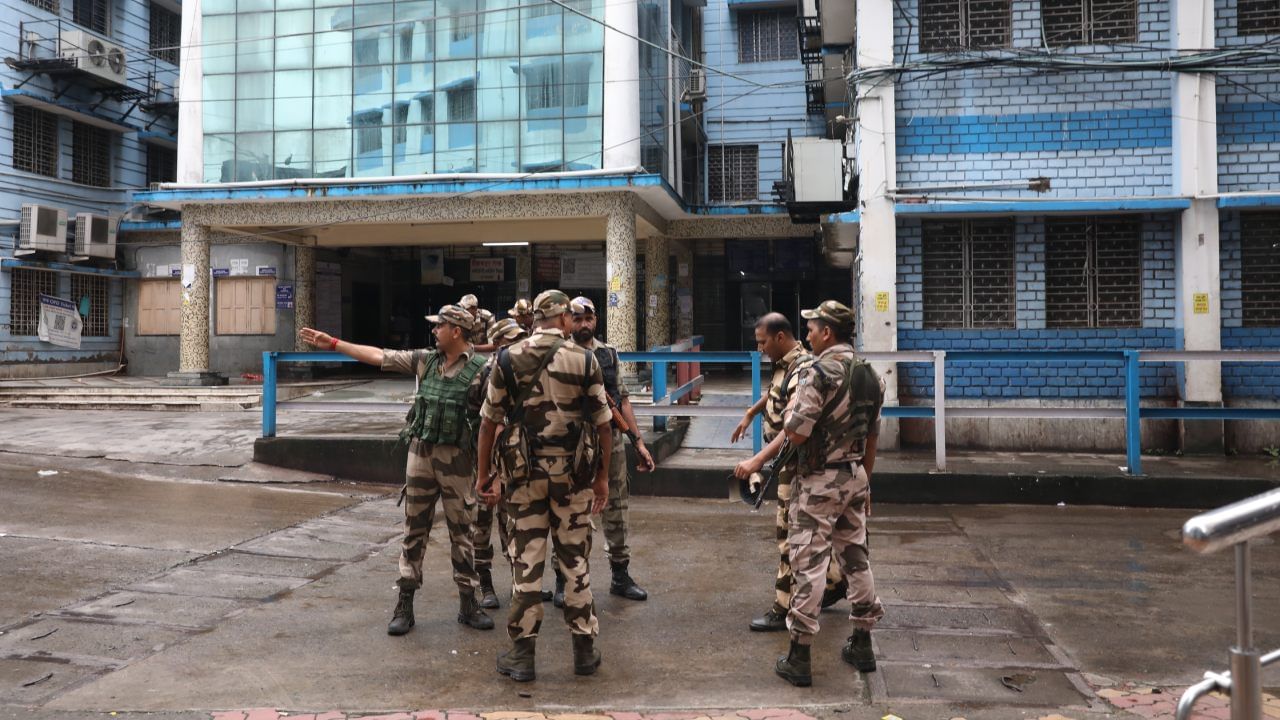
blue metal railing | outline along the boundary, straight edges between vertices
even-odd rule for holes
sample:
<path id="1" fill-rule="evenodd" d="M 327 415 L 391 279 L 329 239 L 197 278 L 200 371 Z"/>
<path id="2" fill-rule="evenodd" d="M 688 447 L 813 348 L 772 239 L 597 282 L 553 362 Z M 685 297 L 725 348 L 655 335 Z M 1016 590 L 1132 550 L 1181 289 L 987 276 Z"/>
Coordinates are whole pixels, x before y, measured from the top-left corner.
<path id="1" fill-rule="evenodd" d="M 276 437 L 278 364 L 282 362 L 311 363 L 316 362 L 332 362 L 353 363 L 359 361 L 337 352 L 269 352 L 263 352 L 262 433 L 262 437 Z"/>

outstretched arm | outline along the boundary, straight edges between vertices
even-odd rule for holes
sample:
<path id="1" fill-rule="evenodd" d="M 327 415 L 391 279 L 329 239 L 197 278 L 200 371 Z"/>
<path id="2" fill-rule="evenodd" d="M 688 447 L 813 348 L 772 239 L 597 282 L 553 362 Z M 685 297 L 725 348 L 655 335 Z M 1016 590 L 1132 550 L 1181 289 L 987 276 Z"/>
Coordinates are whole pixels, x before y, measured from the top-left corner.
<path id="1" fill-rule="evenodd" d="M 342 341 L 326 333 L 310 328 L 303 328 L 298 335 L 302 340 L 315 348 L 323 350 L 336 351 L 353 358 L 363 363 L 378 367 L 382 367 L 384 359 L 383 349 L 374 346 L 360 345 Z"/>

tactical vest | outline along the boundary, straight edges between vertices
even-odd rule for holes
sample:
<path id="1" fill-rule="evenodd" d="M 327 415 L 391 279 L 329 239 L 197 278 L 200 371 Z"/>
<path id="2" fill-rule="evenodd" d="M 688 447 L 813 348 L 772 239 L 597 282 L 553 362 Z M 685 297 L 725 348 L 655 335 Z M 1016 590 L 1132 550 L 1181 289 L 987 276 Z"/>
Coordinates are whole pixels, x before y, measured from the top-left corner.
<path id="1" fill-rule="evenodd" d="M 427 443 L 457 446 L 467 450 L 473 448 L 479 424 L 479 414 L 471 409 L 468 400 L 468 393 L 471 383 L 484 366 L 486 358 L 474 353 L 453 377 L 444 377 L 438 370 L 442 356 L 435 352 L 427 361 L 413 406 L 407 418 L 407 427 L 399 434 L 402 441 L 415 439 Z"/>
<path id="2" fill-rule="evenodd" d="M 881 391 L 879 382 L 871 365 L 855 357 L 847 361 L 840 359 L 844 369 L 840 384 L 824 408 L 811 437 L 799 448 L 798 457 L 800 471 L 805 474 L 817 473 L 826 465 L 833 450 L 846 447 L 845 459 L 860 459 L 865 451 L 865 441 L 870 433 Z M 850 400 L 844 412 L 835 412 L 840 400 L 847 396 Z M 823 373 L 829 372 L 815 361 L 814 372 Z"/>
<path id="3" fill-rule="evenodd" d="M 601 368 L 605 390 L 615 404 L 621 406 L 621 393 L 619 387 L 619 365 L 616 352 L 612 348 L 601 346 L 598 342 L 593 351 Z"/>

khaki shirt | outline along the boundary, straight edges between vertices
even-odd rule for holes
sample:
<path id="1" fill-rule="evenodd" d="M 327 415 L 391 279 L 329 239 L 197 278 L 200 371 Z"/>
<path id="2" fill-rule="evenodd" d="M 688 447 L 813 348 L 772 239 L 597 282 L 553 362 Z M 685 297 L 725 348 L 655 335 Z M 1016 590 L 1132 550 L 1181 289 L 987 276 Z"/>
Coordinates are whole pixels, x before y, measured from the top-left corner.
<path id="1" fill-rule="evenodd" d="M 794 391 L 798 374 L 798 364 L 813 360 L 811 355 L 798 341 L 794 348 L 774 364 L 764 415 L 764 438 L 766 442 L 772 441 L 783 428 L 785 410 Z"/>
<path id="2" fill-rule="evenodd" d="M 812 439 L 819 423 L 828 444 L 820 449 L 827 465 L 861 459 L 865 449 L 865 441 L 868 436 L 878 434 L 880 415 L 884 397 L 885 383 L 868 364 L 855 372 L 853 386 L 846 388 L 844 380 L 847 364 L 857 359 L 849 344 L 838 344 L 822 352 L 812 362 L 800 368 L 793 399 L 786 412 L 784 426 L 787 431 Z"/>
<path id="3" fill-rule="evenodd" d="M 488 333 L 495 319 L 493 314 L 489 311 L 485 309 L 480 309 L 477 316 L 473 320 L 473 327 L 468 336 L 468 341 L 473 345 L 484 345 L 489 344 Z"/>
<path id="4" fill-rule="evenodd" d="M 593 355 L 567 339 L 535 384 L 525 404 L 523 424 L 532 442 L 535 455 L 569 455 L 574 452 L 584 421 L 596 426 L 609 422 L 611 418 L 599 365 Z M 508 350 L 517 387 L 509 388 L 500 366 L 496 366 L 490 374 L 485 400 L 481 409 L 481 417 L 502 425 L 513 410 L 514 397 L 521 387 L 535 380 L 532 375 L 556 340 L 564 337 L 558 330 L 538 329 L 531 337 L 511 345 Z"/>
<path id="5" fill-rule="evenodd" d="M 415 379 L 415 395 L 426 371 L 428 360 L 439 351 L 432 349 L 400 350 L 383 349 L 383 357 L 382 370 L 414 375 Z M 484 397 L 483 372 L 476 375 L 467 391 L 468 407 L 469 412 L 478 412 L 481 407 Z M 451 365 L 445 366 L 445 359 L 442 355 L 437 371 L 441 376 L 446 378 L 455 376 L 462 368 L 475 352 L 468 347 Z M 409 448 L 411 452 L 418 452 L 420 440 L 412 439 Z"/>

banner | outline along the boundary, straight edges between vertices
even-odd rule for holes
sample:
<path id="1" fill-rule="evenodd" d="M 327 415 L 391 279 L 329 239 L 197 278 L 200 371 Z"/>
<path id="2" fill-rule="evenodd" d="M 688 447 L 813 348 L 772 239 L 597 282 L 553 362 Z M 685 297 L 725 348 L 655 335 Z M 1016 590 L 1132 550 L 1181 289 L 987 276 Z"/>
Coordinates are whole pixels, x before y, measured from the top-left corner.
<path id="1" fill-rule="evenodd" d="M 38 337 L 42 341 L 66 348 L 79 349 L 81 344 L 82 322 L 75 304 L 70 301 L 41 294 L 39 298 L 40 308 L 38 328 Z"/>
<path id="2" fill-rule="evenodd" d="M 505 280 L 505 258 L 472 258 L 470 261 L 469 278 L 471 282 L 501 282 Z"/>
<path id="3" fill-rule="evenodd" d="M 606 285 L 605 259 L 602 253 L 575 253 L 562 255 L 560 259 L 560 288 L 595 288 L 604 289 Z"/>

